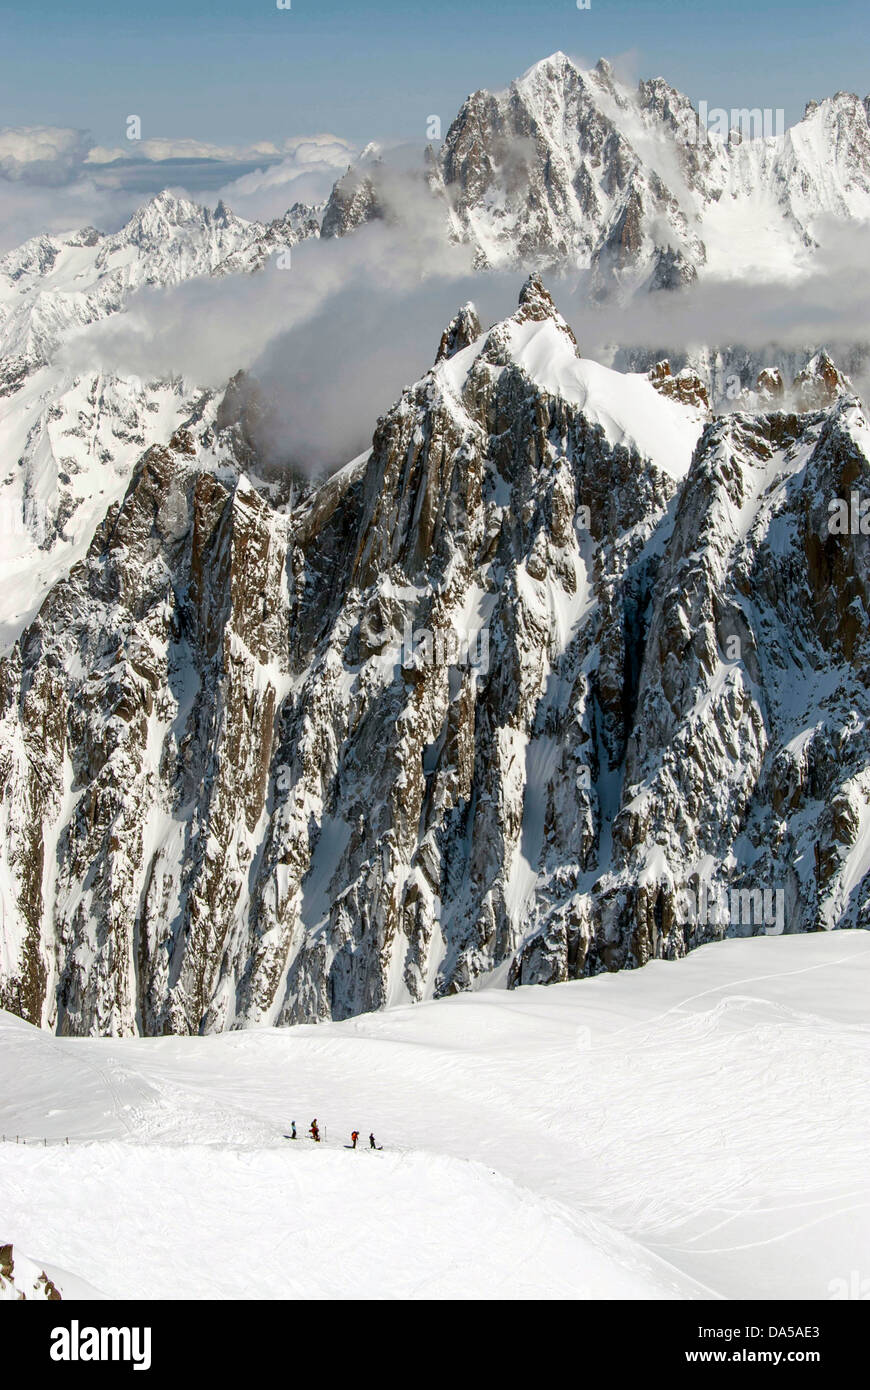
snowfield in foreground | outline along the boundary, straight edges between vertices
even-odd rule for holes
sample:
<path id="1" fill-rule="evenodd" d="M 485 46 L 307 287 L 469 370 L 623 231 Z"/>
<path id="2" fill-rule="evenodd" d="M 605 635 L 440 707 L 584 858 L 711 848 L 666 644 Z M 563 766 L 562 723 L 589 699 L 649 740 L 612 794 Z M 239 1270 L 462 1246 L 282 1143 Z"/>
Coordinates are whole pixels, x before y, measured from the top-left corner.
<path id="1" fill-rule="evenodd" d="M 54 1279 L 65 1297 L 104 1295 L 124 1298 L 277 1297 L 649 1298 L 830 1297 L 854 1270 L 866 1271 L 870 1234 L 870 1022 L 870 933 L 843 930 L 832 934 L 727 941 L 702 947 L 684 960 L 562 985 L 477 992 L 331 1024 L 190 1038 L 111 1040 L 54 1038 L 5 1013 L 0 1020 L 0 1241 Z M 284 1140 L 294 1118 L 301 1136 L 316 1115 L 327 1143 Z M 345 1149 L 354 1128 L 386 1145 L 381 1153 Z"/>

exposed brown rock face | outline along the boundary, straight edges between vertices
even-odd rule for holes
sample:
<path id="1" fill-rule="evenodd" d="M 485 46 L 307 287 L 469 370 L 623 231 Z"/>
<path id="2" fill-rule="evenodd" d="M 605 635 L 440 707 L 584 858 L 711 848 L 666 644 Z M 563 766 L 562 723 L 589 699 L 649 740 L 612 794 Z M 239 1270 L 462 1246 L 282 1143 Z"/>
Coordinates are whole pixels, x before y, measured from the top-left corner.
<path id="1" fill-rule="evenodd" d="M 681 401 L 684 404 L 710 410 L 710 403 L 707 388 L 700 376 L 689 368 L 685 368 L 675 375 L 671 371 L 670 363 L 664 359 L 649 371 L 649 378 L 656 389 L 669 398 Z"/>
<path id="2" fill-rule="evenodd" d="M 785 387 L 781 371 L 775 368 L 764 368 L 759 372 L 756 382 L 756 391 L 769 402 L 777 402 L 783 399 L 785 392 Z"/>
<path id="3" fill-rule="evenodd" d="M 465 305 L 453 319 L 442 336 L 436 358 L 436 363 L 452 357 L 470 345 L 480 336 L 482 330 L 474 305 L 469 303 Z"/>
<path id="4" fill-rule="evenodd" d="M 820 413 L 729 416 L 707 427 L 687 476 L 604 427 L 625 392 L 667 429 L 704 418 L 695 395 L 613 375 L 605 403 L 542 283 L 529 280 L 516 313 L 458 361 L 481 327 L 467 308 L 451 324 L 438 365 L 379 421 L 370 454 L 290 509 L 277 510 L 195 425 L 144 455 L 121 506 L 112 509 L 84 559 L 56 588 L 0 670 L 0 764 L 4 900 L 1 1003 L 33 1020 L 69 1033 L 193 1032 L 257 1022 L 315 1021 L 459 990 L 500 966 L 508 983 L 548 982 L 674 955 L 727 929 L 714 923 L 687 928 L 675 912 L 675 892 L 708 872 L 739 888 L 783 887 L 788 931 L 870 921 L 858 849 L 870 799 L 867 738 L 867 538 L 829 534 L 827 500 L 868 484 L 861 408 L 848 398 Z M 518 348 L 561 354 L 556 375 L 518 365 Z M 662 367 L 655 385 L 680 381 Z"/>
<path id="5" fill-rule="evenodd" d="M 870 124 L 867 101 L 843 92 L 808 106 L 802 122 L 770 139 L 760 139 L 759 112 L 709 110 L 703 121 L 688 99 L 660 77 L 628 86 L 604 59 L 586 72 L 559 51 L 535 64 L 502 92 L 475 91 L 462 104 L 437 151 L 428 145 L 422 168 L 412 176 L 432 194 L 432 212 L 451 240 L 471 246 L 475 266 L 575 273 L 586 270 L 596 299 L 642 291 L 682 291 L 706 274 L 718 281 L 742 274 L 756 282 L 760 272 L 752 245 L 756 237 L 723 239 L 720 208 L 730 207 L 764 239 L 768 235 L 756 221 L 759 195 L 768 198 L 781 256 L 779 270 L 797 269 L 808 247 L 815 246 L 825 224 L 864 220 L 870 187 Z M 321 235 L 342 237 L 370 219 L 404 220 L 406 202 L 419 211 L 419 186 L 410 199 L 400 194 L 401 177 L 389 158 L 369 149 L 332 190 Z"/>
<path id="6" fill-rule="evenodd" d="M 853 394 L 850 384 L 837 368 L 827 352 L 823 351 L 814 357 L 795 379 L 793 388 L 798 409 L 804 411 L 818 410 L 833 404 L 839 399 Z"/>
<path id="7" fill-rule="evenodd" d="M 374 175 L 352 168 L 335 185 L 326 206 L 319 234 L 326 239 L 344 235 L 366 222 L 381 219 L 385 213 L 376 186 Z"/>
<path id="8" fill-rule="evenodd" d="M 443 211 L 450 237 L 473 245 L 477 267 L 507 264 L 540 269 L 593 266 L 597 292 L 612 290 L 627 275 L 633 284 L 649 280 L 651 288 L 672 288 L 692 282 L 706 254 L 694 223 L 683 211 L 680 198 L 645 161 L 620 128 L 627 102 L 603 60 L 593 74 L 583 73 L 563 54 L 555 53 L 500 94 L 478 91 L 467 98 L 447 131 L 439 152 L 428 154 L 424 182 Z M 688 100 L 659 80 L 639 86 L 629 125 L 656 128 L 660 137 L 673 145 L 673 163 L 704 197 L 712 196 L 716 158 L 707 139 L 687 144 L 683 128 L 694 113 Z M 386 218 L 398 207 L 393 174 L 381 158 L 365 158 L 337 182 L 327 205 L 320 234 L 325 237 L 344 236 L 364 222 Z M 668 225 L 668 246 L 658 244 L 659 228 Z"/>
<path id="9" fill-rule="evenodd" d="M 17 1269 L 14 1249 L 12 1244 L 0 1245 L 0 1299 L 14 1301 L 40 1300 L 45 1301 L 62 1301 L 62 1295 L 56 1285 L 43 1270 L 36 1274 L 30 1261 L 19 1259 Z"/>

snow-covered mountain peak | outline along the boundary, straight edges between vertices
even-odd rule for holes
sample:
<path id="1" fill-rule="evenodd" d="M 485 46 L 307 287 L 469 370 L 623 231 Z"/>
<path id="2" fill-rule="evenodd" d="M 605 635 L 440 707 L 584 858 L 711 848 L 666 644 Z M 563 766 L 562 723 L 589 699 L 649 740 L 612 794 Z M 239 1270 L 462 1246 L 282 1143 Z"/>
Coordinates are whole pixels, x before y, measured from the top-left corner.
<path id="1" fill-rule="evenodd" d="M 521 289 L 515 318 L 517 322 L 553 320 L 560 329 L 567 332 L 576 343 L 573 333 L 557 309 L 554 300 L 537 274 L 532 274 L 527 279 Z"/>
<path id="2" fill-rule="evenodd" d="M 789 129 L 784 141 L 803 149 L 807 157 L 833 156 L 838 165 L 866 166 L 870 140 L 866 102 L 855 94 L 841 91 L 830 97 L 809 104 L 802 119 Z"/>
<path id="3" fill-rule="evenodd" d="M 625 296 L 641 287 L 655 290 L 680 288 L 703 276 L 727 279 L 741 274 L 782 280 L 805 273 L 824 218 L 870 218 L 870 148 L 866 103 L 846 92 L 809 106 L 804 120 L 784 133 L 771 134 L 758 112 L 720 112 L 710 128 L 688 98 L 660 76 L 627 86 L 604 59 L 587 72 L 560 51 L 536 63 L 502 91 L 475 90 L 461 106 L 438 152 L 426 154 L 426 183 L 442 204 L 449 236 L 472 245 L 479 267 L 591 268 L 595 293 Z M 345 235 L 361 224 L 385 216 L 379 167 L 356 165 L 334 188 L 323 223 L 323 235 Z"/>
<path id="4" fill-rule="evenodd" d="M 843 399 L 854 399 L 856 395 L 854 388 L 848 378 L 839 370 L 828 352 L 822 349 L 812 357 L 805 367 L 796 377 L 793 386 L 796 408 L 803 411 L 813 411 L 826 408 Z"/>
<path id="5" fill-rule="evenodd" d="M 6 459 L 3 500 L 27 522 L 36 506 L 47 534 L 21 537 L 1 592 L 12 647 L 0 665 L 0 819 L 10 852 L 0 866 L 0 1003 L 67 1030 L 205 1030 L 254 1021 L 297 1022 L 460 990 L 492 971 L 509 983 L 553 980 L 682 953 L 717 932 L 678 922 L 654 876 L 685 885 L 711 865 L 732 883 L 785 885 L 791 929 L 870 921 L 862 887 L 870 828 L 866 639 L 870 579 L 859 543 L 826 533 L 827 505 L 869 474 L 867 424 L 829 353 L 819 351 L 787 392 L 781 370 L 762 370 L 746 409 L 712 423 L 704 381 L 690 367 L 621 373 L 585 357 L 540 276 L 548 265 L 589 268 L 591 290 L 666 289 L 705 275 L 797 272 L 807 261 L 822 214 L 856 218 L 868 203 L 867 106 L 845 93 L 818 104 L 782 139 L 709 139 L 688 100 L 659 77 L 630 90 L 604 61 L 588 73 L 557 52 L 500 93 L 477 92 L 464 103 L 426 177 L 450 236 L 473 244 L 478 266 L 529 270 L 515 311 L 485 331 L 471 302 L 449 321 L 432 367 L 377 423 L 370 449 L 324 484 L 296 493 L 263 485 L 256 444 L 230 409 L 238 378 L 221 404 L 187 385 L 66 374 L 55 353 L 70 332 L 123 310 L 139 287 L 258 270 L 275 250 L 385 216 L 386 163 L 371 149 L 336 185 L 325 213 L 298 205 L 265 227 L 164 191 L 115 232 L 38 237 L 0 263 L 0 340 Z M 476 643 L 477 660 L 443 657 L 448 635 Z"/>
<path id="6" fill-rule="evenodd" d="M 236 244 L 241 237 L 251 238 L 256 229 L 255 225 L 237 217 L 222 202 L 214 212 L 188 199 L 164 190 L 140 207 L 120 231 L 106 239 L 102 253 L 103 263 L 124 247 L 133 246 L 143 255 L 165 254 L 167 243 L 186 249 L 192 240 L 196 249 L 209 255 L 209 242 L 215 242 L 222 247 Z"/>
<path id="7" fill-rule="evenodd" d="M 539 276 L 526 280 L 515 312 L 484 333 L 470 304 L 452 319 L 438 363 L 378 420 L 370 451 L 287 508 L 239 476 L 214 402 L 204 402 L 143 456 L 69 574 L 58 581 L 0 667 L 0 822 L 10 850 L 0 867 L 3 942 L 0 1004 L 64 1032 L 173 1032 L 340 1017 L 491 983 L 542 983 L 678 955 L 741 924 L 678 921 L 673 894 L 712 874 L 724 884 L 783 893 L 783 930 L 865 924 L 870 781 L 866 772 L 868 571 L 861 537 L 826 535 L 829 497 L 849 498 L 856 475 L 870 476 L 866 417 L 847 399 L 812 413 L 739 414 L 711 423 L 687 375 L 620 373 L 582 357 Z M 831 376 L 821 355 L 812 378 Z"/>
<path id="8" fill-rule="evenodd" d="M 156 193 L 139 207 L 126 226 L 132 227 L 161 218 L 173 223 L 200 219 L 205 210 L 202 206 L 170 189 L 166 188 Z"/>
<path id="9" fill-rule="evenodd" d="M 436 358 L 436 363 L 450 358 L 469 346 L 480 336 L 482 331 L 480 321 L 474 304 L 469 300 L 457 313 L 450 322 L 442 335 Z"/>
<path id="10" fill-rule="evenodd" d="M 465 420 L 480 409 L 480 398 L 491 390 L 493 380 L 506 373 L 522 383 L 528 393 L 579 411 L 591 427 L 598 428 L 611 445 L 633 451 L 666 476 L 677 479 L 686 475 L 695 446 L 710 413 L 703 385 L 693 373 L 684 372 L 665 385 L 647 374 L 620 373 L 582 356 L 574 334 L 539 276 L 533 273 L 523 284 L 515 312 L 482 333 L 474 307 L 467 304 L 453 320 L 441 340 L 434 376 L 445 391 L 445 402 L 461 402 L 458 419 Z M 420 382 L 411 392 L 411 398 L 424 386 Z"/>
<path id="11" fill-rule="evenodd" d="M 106 239 L 110 249 L 123 245 L 134 245 L 145 251 L 157 248 L 160 238 L 175 237 L 179 229 L 198 230 L 210 224 L 214 220 L 208 209 L 185 197 L 177 195 L 169 190 L 163 190 L 141 205 L 119 231 Z"/>
<path id="12" fill-rule="evenodd" d="M 559 49 L 551 54 L 535 62 L 518 78 L 510 86 L 509 90 L 516 90 L 526 93 L 534 91 L 541 91 L 556 84 L 573 84 L 582 79 L 580 70 L 568 56 Z"/>
<path id="13" fill-rule="evenodd" d="M 493 326 L 484 338 L 478 355 L 482 361 L 501 367 L 514 366 L 526 372 L 541 384 L 548 381 L 556 394 L 572 376 L 574 365 L 581 358 L 574 333 L 557 308 L 551 295 L 536 273 L 527 278 L 520 291 L 517 309 L 509 317 Z"/>

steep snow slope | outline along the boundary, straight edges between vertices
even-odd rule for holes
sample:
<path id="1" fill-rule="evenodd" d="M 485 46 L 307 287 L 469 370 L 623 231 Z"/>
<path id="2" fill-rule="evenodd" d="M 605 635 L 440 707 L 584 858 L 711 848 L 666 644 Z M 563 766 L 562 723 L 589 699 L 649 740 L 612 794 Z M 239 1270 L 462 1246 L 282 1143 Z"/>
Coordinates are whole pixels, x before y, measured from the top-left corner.
<path id="1" fill-rule="evenodd" d="M 180 379 L 148 382 L 106 374 L 76 375 L 48 365 L 30 373 L 13 396 L 0 403 L 0 464 L 0 529 L 3 538 L 0 565 L 0 652 L 4 651 L 38 612 L 50 588 L 84 555 L 108 509 L 122 499 L 135 463 L 147 445 L 172 437 L 179 427 L 201 418 L 211 405 L 209 394 Z"/>
<path id="2" fill-rule="evenodd" d="M 639 554 L 687 471 L 704 412 L 663 396 L 651 384 L 584 363 L 546 291 L 532 281 L 515 316 L 483 335 L 477 323 L 380 424 L 373 451 L 287 515 L 253 489 L 232 459 L 233 428 L 179 431 L 168 449 L 151 450 L 70 581 L 56 586 L 27 637 L 1 667 L 0 765 L 10 793 L 0 806 L 6 853 L 2 876 L 4 998 L 28 1016 L 73 1031 L 215 1027 L 237 1019 L 301 1020 L 444 992 L 502 958 L 523 934 L 522 905 L 505 885 L 518 854 L 526 781 L 518 755 L 535 732 L 538 705 L 554 702 L 541 737 L 567 738 L 581 757 L 583 736 L 558 733 L 576 675 L 559 675 L 580 640 L 589 651 L 613 601 L 612 582 L 596 573 L 600 526 L 623 532 L 616 569 Z M 494 644 L 492 667 L 478 672 L 449 655 L 404 650 L 407 628 L 476 642 L 483 628 Z M 593 810 L 571 790 L 564 812 L 594 836 Z M 492 912 L 508 915 L 482 954 L 475 920 Z"/>
<path id="3" fill-rule="evenodd" d="M 49 588 L 80 559 L 111 504 L 122 498 L 136 459 L 149 444 L 168 439 L 178 427 L 201 419 L 208 397 L 195 383 L 169 379 L 148 381 L 104 373 L 78 374 L 59 363 L 59 351 L 82 326 L 125 311 L 132 295 L 145 286 L 168 286 L 199 276 L 255 272 L 272 255 L 320 232 L 318 210 L 297 205 L 267 227 L 239 219 L 220 203 L 214 212 L 164 191 L 141 208 L 121 230 L 108 236 L 89 228 L 66 236 L 38 237 L 0 259 L 0 652 L 36 614 Z"/>
<path id="4" fill-rule="evenodd" d="M 425 174 L 433 195 L 445 203 L 445 220 L 452 236 L 475 246 L 479 266 L 590 269 L 596 292 L 678 288 L 704 276 L 727 279 L 750 275 L 785 282 L 807 270 L 818 239 L 825 237 L 824 220 L 858 223 L 870 220 L 870 131 L 866 102 L 844 92 L 808 106 L 804 118 L 785 133 L 756 138 L 718 132 L 718 116 L 706 128 L 688 99 L 660 77 L 627 87 L 604 59 L 586 72 L 560 52 L 536 64 L 503 92 L 476 91 L 464 102 Z M 402 215 L 394 180 L 379 154 L 371 153 L 337 183 L 324 217 L 323 235 L 343 235 L 372 218 Z"/>
<path id="5" fill-rule="evenodd" d="M 470 305 L 446 329 L 434 368 L 379 421 L 370 452 L 292 506 L 275 506 L 245 473 L 256 461 L 229 413 L 221 430 L 204 420 L 144 455 L 121 505 L 113 507 L 88 552 L 0 666 L 1 1000 L 27 1019 L 70 1033 L 209 1031 L 237 1024 L 307 1022 L 452 993 L 501 967 L 503 984 L 551 982 L 673 957 L 720 936 L 869 924 L 868 565 L 866 537 L 829 531 L 830 501 L 865 487 L 870 433 L 863 411 L 825 360 L 799 384 L 806 409 L 708 420 L 701 387 L 688 376 L 626 377 L 585 361 L 545 288 L 531 277 L 514 314 L 484 334 Z M 685 914 L 686 893 L 730 892 L 731 912 Z"/>
<path id="6" fill-rule="evenodd" d="M 657 391 L 646 374 L 616 372 L 580 355 L 575 340 L 560 315 L 552 313 L 552 305 L 542 301 L 540 311 L 535 310 L 527 297 L 527 313 L 516 320 L 508 320 L 498 354 L 504 353 L 504 365 L 496 359 L 492 376 L 497 381 L 501 366 L 509 364 L 528 376 L 545 393 L 578 408 L 592 427 L 600 429 L 609 446 L 630 449 L 676 479 L 683 479 L 688 469 L 706 412 L 683 405 Z M 493 350 L 490 334 L 480 334 L 471 345 L 435 367 L 435 381 L 449 388 L 459 409 L 463 392 L 482 352 Z"/>
<path id="7" fill-rule="evenodd" d="M 870 216 L 870 137 L 866 103 L 844 93 L 808 107 L 805 118 L 780 138 L 726 141 L 701 129 L 689 100 L 659 78 L 627 88 L 604 60 L 587 73 L 558 53 L 536 64 L 504 93 L 476 92 L 464 103 L 425 175 L 434 197 L 444 204 L 444 235 L 472 242 L 480 266 L 592 268 L 592 292 L 680 287 L 702 275 L 790 280 L 808 268 L 818 240 L 826 237 L 825 223 L 863 225 Z M 212 211 L 165 191 L 140 208 L 126 226 L 108 236 L 88 227 L 65 235 L 37 236 L 0 259 L 0 533 L 8 543 L 0 570 L 0 650 L 8 644 L 91 539 L 96 524 L 123 486 L 139 448 L 166 438 L 197 409 L 196 383 L 142 382 L 90 375 L 79 380 L 56 369 L 58 348 L 80 327 L 126 310 L 131 294 L 146 286 L 169 286 L 193 277 L 254 272 L 272 255 L 311 237 L 343 235 L 374 217 L 396 218 L 419 206 L 419 191 L 386 170 L 380 155 L 372 148 L 335 187 L 326 209 L 298 204 L 267 226 L 242 220 L 221 203 Z M 716 404 L 723 398 L 713 371 L 707 379 Z"/>
<path id="8" fill-rule="evenodd" d="M 234 258 L 239 258 L 239 268 L 255 269 L 268 249 L 287 248 L 316 230 L 310 224 L 312 210 L 297 205 L 285 218 L 266 227 L 237 217 L 221 203 L 213 211 L 164 190 L 142 206 L 118 232 L 107 235 L 89 227 L 70 234 L 38 237 L 0 258 L 0 356 L 32 366 L 45 362 L 72 330 L 122 310 L 132 294 L 145 286 L 169 286 L 197 276 L 234 269 Z"/>
<path id="9" fill-rule="evenodd" d="M 676 963 L 549 988 L 477 992 L 336 1024 L 206 1038 L 127 1041 L 53 1039 L 4 1014 L 0 1025 L 0 1238 L 48 1265 L 65 1296 L 77 1296 L 80 1281 L 118 1297 L 439 1297 L 829 1298 L 862 1262 L 870 1234 L 866 1090 L 870 1079 L 870 935 L 847 933 L 723 942 Z M 375 1131 L 382 1153 L 345 1149 L 352 1128 Z M 328 1142 L 285 1141 L 293 1118 L 301 1136 L 316 1115 Z"/>

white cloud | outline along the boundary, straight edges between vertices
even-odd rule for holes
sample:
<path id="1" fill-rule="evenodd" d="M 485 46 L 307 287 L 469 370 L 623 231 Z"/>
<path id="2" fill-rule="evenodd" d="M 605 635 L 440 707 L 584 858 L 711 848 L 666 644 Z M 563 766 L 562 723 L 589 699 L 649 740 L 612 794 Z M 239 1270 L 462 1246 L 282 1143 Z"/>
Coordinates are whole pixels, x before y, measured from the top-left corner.
<path id="1" fill-rule="evenodd" d="M 223 200 L 242 216 L 263 220 L 268 220 L 279 215 L 295 202 L 318 203 L 326 198 L 336 180 L 353 161 L 357 153 L 354 147 L 339 137 L 324 134 L 311 137 L 297 137 L 285 141 L 281 160 L 247 173 L 225 185 L 219 192 Z"/>
<path id="2" fill-rule="evenodd" d="M 19 180 L 25 179 L 51 184 L 64 182 L 79 169 L 91 142 L 86 133 L 78 130 L 46 126 L 29 127 L 8 127 L 0 129 L 0 173 L 8 179 Z"/>
<path id="3" fill-rule="evenodd" d="M 146 378 L 173 373 L 220 389 L 239 368 L 253 369 L 264 390 L 266 434 L 259 442 L 272 462 L 292 462 L 313 472 L 341 464 L 367 445 L 378 413 L 388 408 L 406 383 L 418 378 L 432 363 L 443 328 L 474 288 L 480 294 L 482 312 L 496 316 L 499 305 L 514 298 L 522 277 L 514 274 L 507 294 L 502 277 L 473 278 L 471 249 L 445 243 L 441 214 L 430 201 L 404 226 L 373 223 L 342 239 L 304 242 L 294 249 L 291 270 L 281 270 L 272 262 L 259 274 L 190 281 L 169 290 L 145 290 L 131 300 L 126 312 L 90 326 L 65 344 L 59 359 L 72 370 L 103 370 Z"/>
<path id="4" fill-rule="evenodd" d="M 287 138 L 281 142 L 262 141 L 242 146 L 222 146 L 185 138 L 156 138 L 112 148 L 93 145 L 86 133 L 71 129 L 42 126 L 0 129 L 0 254 L 41 233 L 63 233 L 91 224 L 103 231 L 116 231 L 147 198 L 169 186 L 197 201 L 215 202 L 220 197 L 242 217 L 267 220 L 282 214 L 295 202 L 322 203 L 336 179 L 355 158 L 355 147 L 336 135 L 325 133 Z"/>
<path id="5" fill-rule="evenodd" d="M 368 445 L 378 416 L 432 363 L 441 331 L 462 303 L 473 298 L 484 326 L 512 312 L 524 273 L 473 272 L 469 247 L 446 244 L 440 208 L 412 184 L 404 184 L 404 220 L 372 223 L 341 239 L 305 242 L 293 251 L 292 268 L 284 272 L 271 263 L 260 274 L 190 282 L 168 290 L 142 291 L 124 314 L 91 326 L 64 347 L 63 359 L 73 370 L 98 369 L 147 378 L 172 372 L 220 389 L 240 367 L 249 370 L 263 393 L 258 408 L 261 454 L 274 464 L 289 463 L 313 472 L 339 465 Z M 858 234 L 839 238 L 835 254 L 819 259 L 816 274 L 783 296 L 778 286 L 701 283 L 683 294 L 641 294 L 625 305 L 591 303 L 588 276 L 548 279 L 557 304 L 574 328 L 584 356 L 607 361 L 615 345 L 674 350 L 705 344 L 771 348 L 770 361 L 776 363 L 778 349 L 865 341 L 870 299 L 855 277 L 863 242 Z"/>
<path id="6" fill-rule="evenodd" d="M 241 146 L 223 146 L 190 138 L 158 137 L 131 141 L 125 146 L 110 147 L 94 146 L 87 153 L 84 163 L 101 165 L 120 160 L 143 159 L 154 162 L 181 159 L 203 159 L 231 163 L 247 162 L 263 159 L 279 161 L 285 159 L 302 166 L 321 163 L 346 164 L 355 152 L 353 145 L 332 134 L 318 134 L 312 136 L 292 137 L 279 144 L 267 140 Z"/>
<path id="7" fill-rule="evenodd" d="M 138 192 L 100 187 L 87 178 L 60 186 L 31 182 L 25 179 L 10 180 L 0 177 L 0 255 L 19 246 L 34 235 L 70 233 L 90 224 L 105 232 L 115 231 L 127 221 L 144 199 Z"/>
<path id="8" fill-rule="evenodd" d="M 140 159 L 156 162 L 178 159 L 206 159 L 225 162 L 263 157 L 279 158 L 279 149 L 269 141 L 240 150 L 232 147 L 223 147 L 189 138 L 154 138 L 132 141 L 125 147 L 111 147 L 95 146 L 89 150 L 86 160 L 87 164 L 106 164 L 121 160 Z"/>

